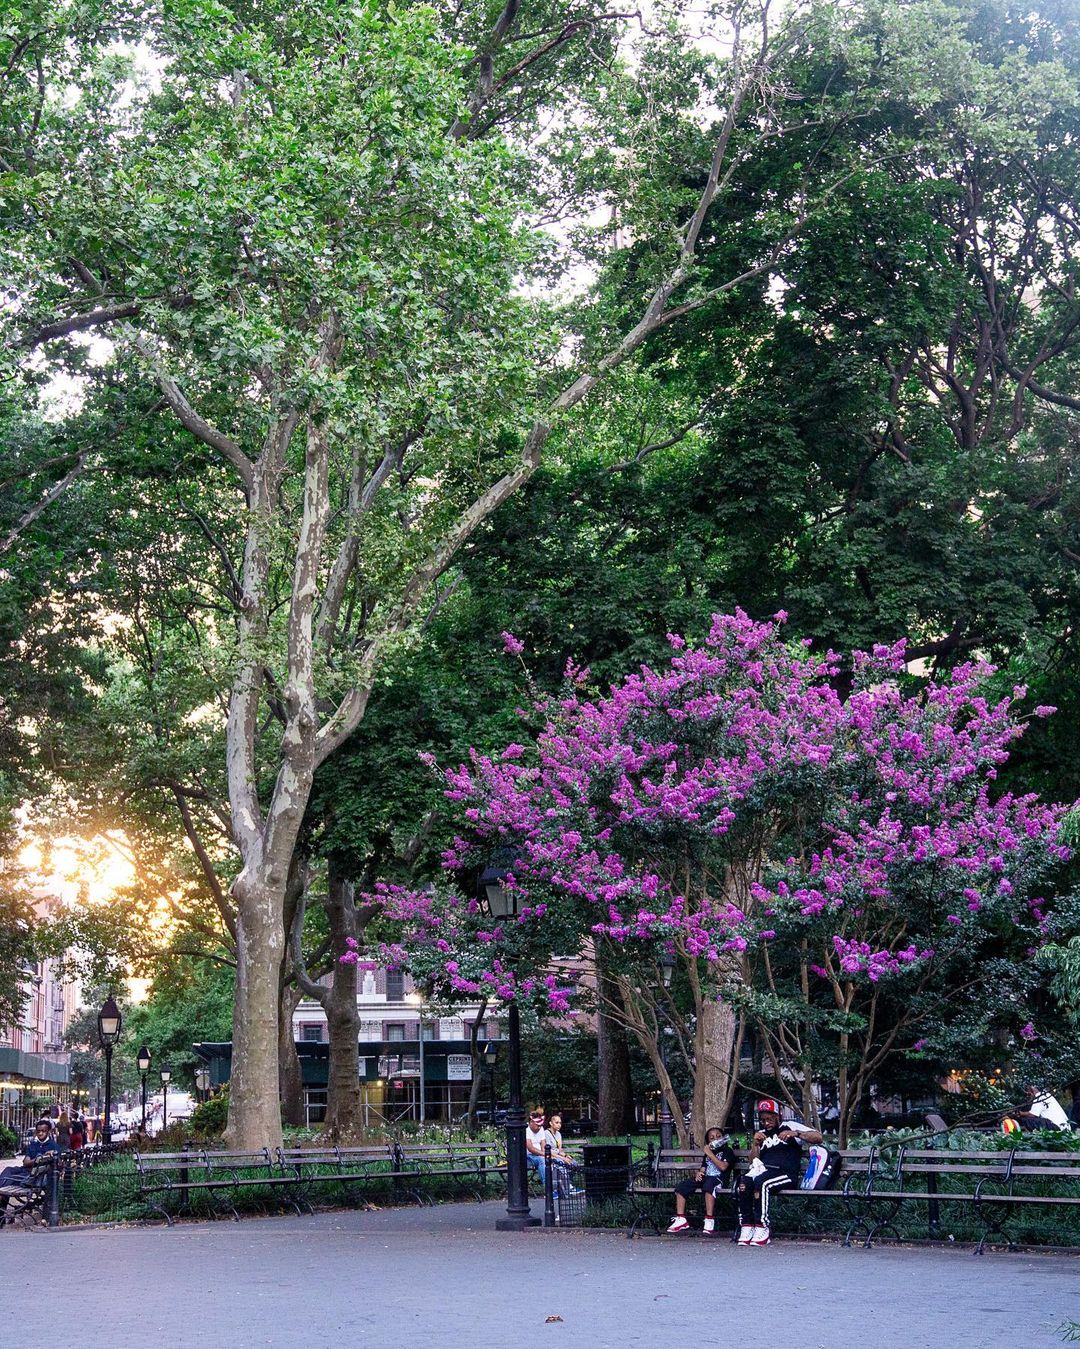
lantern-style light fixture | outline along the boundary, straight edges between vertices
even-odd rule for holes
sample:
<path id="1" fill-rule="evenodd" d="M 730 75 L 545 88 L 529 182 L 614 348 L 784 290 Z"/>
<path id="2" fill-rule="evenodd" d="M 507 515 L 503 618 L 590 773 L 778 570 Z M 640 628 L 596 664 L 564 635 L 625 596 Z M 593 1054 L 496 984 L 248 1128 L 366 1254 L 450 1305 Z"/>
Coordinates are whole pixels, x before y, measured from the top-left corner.
<path id="1" fill-rule="evenodd" d="M 113 1046 L 119 1041 L 122 1025 L 122 1016 L 112 994 L 110 993 L 98 1014 L 97 1021 L 99 1036 L 102 1046 Z"/>
<path id="2" fill-rule="evenodd" d="M 514 888 L 507 888 L 503 883 L 508 872 L 508 868 L 504 866 L 489 866 L 480 874 L 478 886 L 480 900 L 486 903 L 491 917 L 496 919 L 517 918 L 522 904 L 522 893 Z"/>
<path id="3" fill-rule="evenodd" d="M 143 1044 L 143 1046 L 139 1049 L 137 1057 L 137 1066 L 140 1073 L 145 1074 L 149 1072 L 152 1060 L 151 1054 L 147 1045 Z"/>
<path id="4" fill-rule="evenodd" d="M 160 1071 L 160 1077 L 162 1085 L 166 1086 L 170 1083 L 172 1074 L 170 1068 L 166 1066 L 163 1066 Z"/>

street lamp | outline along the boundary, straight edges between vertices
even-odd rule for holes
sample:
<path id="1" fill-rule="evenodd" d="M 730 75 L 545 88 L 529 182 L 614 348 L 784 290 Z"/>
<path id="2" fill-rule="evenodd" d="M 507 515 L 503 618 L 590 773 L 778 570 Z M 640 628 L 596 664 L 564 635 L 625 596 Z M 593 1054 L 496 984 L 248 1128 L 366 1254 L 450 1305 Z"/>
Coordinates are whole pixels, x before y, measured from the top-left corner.
<path id="1" fill-rule="evenodd" d="M 210 1080 L 210 1076 L 209 1069 L 205 1066 L 201 1066 L 196 1069 L 194 1077 L 195 1079 L 196 1090 L 201 1100 L 206 1100 L 209 1094 Z"/>
<path id="2" fill-rule="evenodd" d="M 167 1129 L 167 1092 L 169 1083 L 171 1080 L 171 1071 L 167 1066 L 163 1066 L 160 1071 L 160 1078 L 162 1086 L 163 1100 L 162 1133 Z"/>
<path id="3" fill-rule="evenodd" d="M 661 1080 L 661 1105 L 659 1125 L 661 1151 L 673 1149 L 673 1121 L 668 1094 Z M 670 989 L 675 965 L 674 955 L 665 949 L 660 962 L 662 986 L 664 990 Z M 667 1026 L 658 1024 L 659 1038 L 659 1055 L 664 1077 L 668 1078 L 667 1067 L 666 1036 Z"/>
<path id="4" fill-rule="evenodd" d="M 517 1230 L 540 1223 L 540 1219 L 532 1219 L 529 1201 L 525 1138 L 526 1118 L 522 1096 L 519 1010 L 516 999 L 510 999 L 508 1008 L 509 1076 L 509 1098 L 506 1119 L 507 1189 L 507 1218 L 496 1221 L 497 1230 Z M 506 870 L 491 866 L 483 871 L 479 879 L 479 897 L 485 902 L 492 919 L 504 920 L 518 916 L 521 899 L 520 893 L 503 885 Z"/>
<path id="5" fill-rule="evenodd" d="M 105 1082 L 105 1105 L 103 1129 L 102 1134 L 104 1143 L 107 1147 L 111 1141 L 111 1065 L 113 1051 L 120 1037 L 122 1026 L 122 1016 L 114 998 L 110 993 L 98 1014 L 97 1021 L 99 1039 L 104 1051 L 106 1063 Z"/>
<path id="6" fill-rule="evenodd" d="M 147 1129 L 147 1075 L 151 1066 L 151 1054 L 145 1042 L 137 1054 L 137 1064 L 141 1077 L 141 1100 L 142 1114 L 141 1133 L 145 1137 Z"/>
<path id="7" fill-rule="evenodd" d="M 405 996 L 405 1001 L 418 1009 L 419 1074 L 419 1121 L 422 1126 L 426 1122 L 425 1103 L 425 1081 L 424 1028 L 423 995 L 418 990 L 414 990 Z"/>

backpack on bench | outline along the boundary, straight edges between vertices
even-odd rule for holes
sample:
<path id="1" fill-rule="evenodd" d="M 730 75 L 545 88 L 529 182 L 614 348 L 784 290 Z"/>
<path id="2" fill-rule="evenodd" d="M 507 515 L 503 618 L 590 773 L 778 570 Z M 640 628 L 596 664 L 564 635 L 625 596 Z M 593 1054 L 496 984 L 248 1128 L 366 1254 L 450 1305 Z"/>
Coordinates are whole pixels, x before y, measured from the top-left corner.
<path id="1" fill-rule="evenodd" d="M 842 1158 L 840 1153 L 821 1144 L 816 1144 L 809 1147 L 806 1169 L 800 1182 L 800 1189 L 805 1190 L 822 1190 L 831 1188 L 840 1169 Z"/>

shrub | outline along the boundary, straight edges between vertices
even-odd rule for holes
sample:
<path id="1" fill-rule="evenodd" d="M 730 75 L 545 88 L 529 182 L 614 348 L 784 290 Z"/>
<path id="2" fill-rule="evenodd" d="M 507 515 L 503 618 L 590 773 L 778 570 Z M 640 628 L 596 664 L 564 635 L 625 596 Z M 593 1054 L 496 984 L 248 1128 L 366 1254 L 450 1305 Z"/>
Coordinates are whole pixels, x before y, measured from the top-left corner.
<path id="1" fill-rule="evenodd" d="M 14 1130 L 0 1122 L 0 1156 L 8 1157 L 14 1155 L 19 1149 L 18 1137 Z"/>
<path id="2" fill-rule="evenodd" d="M 228 1086 L 223 1086 L 206 1101 L 198 1105 L 191 1114 L 190 1121 L 192 1132 L 199 1137 L 208 1137 L 220 1135 L 224 1132 L 227 1122 L 229 1102 Z"/>

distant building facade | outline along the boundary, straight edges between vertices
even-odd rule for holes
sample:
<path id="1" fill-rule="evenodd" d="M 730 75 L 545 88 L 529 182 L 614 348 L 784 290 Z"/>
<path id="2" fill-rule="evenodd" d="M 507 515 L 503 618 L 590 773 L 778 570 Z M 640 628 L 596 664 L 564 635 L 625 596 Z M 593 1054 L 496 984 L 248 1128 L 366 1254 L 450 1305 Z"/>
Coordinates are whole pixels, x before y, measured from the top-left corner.
<path id="1" fill-rule="evenodd" d="M 359 1053 L 362 1100 L 366 1119 L 391 1123 L 405 1119 L 452 1120 L 465 1112 L 471 1087 L 472 1069 L 469 1055 L 471 1031 L 480 1009 L 476 1004 L 454 1007 L 452 1014 L 440 1014 L 423 1007 L 410 977 L 400 971 L 371 967 L 358 970 Z M 310 1124 L 320 1123 L 326 1115 L 327 1095 L 325 1069 L 319 1072 L 328 1055 L 315 1046 L 329 1046 L 326 1015 L 318 1002 L 304 998 L 294 1012 L 293 1027 L 304 1070 L 306 1115 Z M 497 1040 L 501 1035 L 498 1017 L 485 1015 L 476 1035 L 479 1041 Z M 423 1076 L 423 1097 L 421 1102 L 421 1071 Z M 332 974 L 322 980 L 329 985 Z"/>
<path id="2" fill-rule="evenodd" d="M 78 989 L 75 984 L 64 978 L 58 960 L 48 959 L 34 964 L 28 969 L 24 985 L 27 999 L 19 1023 L 0 1027 L 0 1121 L 19 1130 L 26 1127 L 31 1117 L 45 1105 L 69 1097 L 70 1054 L 64 1044 L 65 1033 L 76 1011 Z"/>

